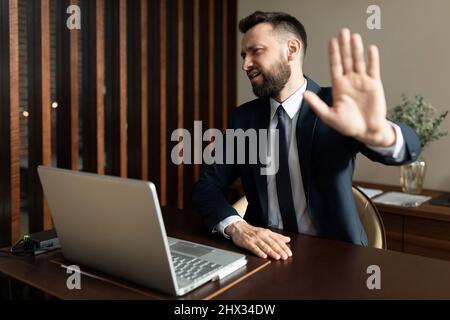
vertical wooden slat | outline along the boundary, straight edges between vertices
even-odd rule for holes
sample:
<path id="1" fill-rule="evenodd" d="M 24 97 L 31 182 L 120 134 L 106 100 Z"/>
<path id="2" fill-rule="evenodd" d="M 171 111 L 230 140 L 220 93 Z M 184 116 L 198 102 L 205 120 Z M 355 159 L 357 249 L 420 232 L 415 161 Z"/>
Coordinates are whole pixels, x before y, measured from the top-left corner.
<path id="1" fill-rule="evenodd" d="M 215 128 L 214 113 L 215 110 L 214 105 L 214 88 L 214 75 L 215 56 L 214 45 L 214 37 L 215 23 L 214 19 L 215 15 L 214 10 L 215 1 L 208 1 L 208 35 L 208 109 L 208 124 L 209 128 Z"/>
<path id="2" fill-rule="evenodd" d="M 160 139 L 161 147 L 160 159 L 161 183 L 161 204 L 166 206 L 167 200 L 167 154 L 166 156 L 167 148 L 167 136 L 166 132 L 167 128 L 167 120 L 166 116 L 167 110 L 167 100 L 166 96 L 167 86 L 167 51 L 167 26 L 166 28 L 167 20 L 167 0 L 161 0 L 160 7 L 160 67 L 161 71 L 160 76 L 160 126 L 161 141 Z"/>
<path id="3" fill-rule="evenodd" d="M 194 17 L 193 21 L 194 25 L 194 84 L 194 120 L 200 120 L 200 0 L 194 0 Z M 195 163 L 194 168 L 194 180 L 198 180 L 200 175 L 200 165 Z M 194 155 L 199 151 L 194 150 Z M 198 149 L 202 146 L 197 146 Z"/>
<path id="4" fill-rule="evenodd" d="M 183 116 L 184 126 L 189 132 L 193 133 L 194 115 L 194 57 L 193 59 L 194 51 L 194 4 L 193 0 L 184 0 L 183 3 L 184 8 L 183 13 L 184 16 L 183 21 L 184 25 L 183 32 L 184 44 L 183 48 L 184 52 L 183 69 L 184 79 L 183 83 L 184 99 L 184 111 Z M 183 208 L 188 208 L 192 207 L 192 187 L 194 183 L 194 166 L 190 164 L 186 164 L 183 166 L 184 178 L 183 182 L 184 186 L 183 195 L 184 197 Z M 192 145 L 191 147 L 191 158 L 192 156 Z"/>
<path id="5" fill-rule="evenodd" d="M 70 141 L 71 167 L 73 170 L 77 170 L 79 166 L 79 118 L 79 77 L 78 73 L 79 67 L 79 45 L 78 41 L 79 37 L 79 30 L 73 30 L 70 34 L 70 125 L 71 123 Z M 76 5 L 78 4 L 78 0 L 72 0 L 71 3 Z"/>
<path id="6" fill-rule="evenodd" d="M 105 132 L 106 154 L 106 169 L 105 173 L 112 175 L 122 176 L 123 171 L 122 150 L 122 134 L 123 130 L 122 121 L 123 118 L 122 113 L 123 109 L 122 96 L 122 83 L 123 71 L 121 39 L 122 20 L 121 7 L 121 0 L 113 0 L 105 2 L 105 88 Z M 136 134 L 139 130 L 134 122 L 130 131 L 131 135 L 131 147 L 136 139 Z M 131 98 L 135 100 L 130 103 L 137 105 L 137 97 L 135 91 Z M 130 158 L 131 163 L 135 163 L 136 158 L 133 154 Z M 136 178 L 136 173 L 130 168 L 131 174 Z M 133 114 L 130 114 L 130 119 L 134 120 Z M 134 65 L 130 60 L 130 66 Z M 132 5 L 137 5 L 134 1 Z M 129 43 L 133 44 L 132 39 Z"/>
<path id="7" fill-rule="evenodd" d="M 12 243 L 15 243 L 20 238 L 20 144 L 19 111 L 19 103 L 20 99 L 19 94 L 19 41 L 18 0 L 9 0 L 9 37 L 10 41 L 9 48 L 9 55 L 10 83 L 9 87 L 10 93 L 10 147 L 10 192 L 11 236 Z"/>
<path id="8" fill-rule="evenodd" d="M 105 75 L 104 38 L 104 0 L 81 0 L 82 47 L 82 99 L 81 106 L 82 128 L 82 142 L 83 170 L 90 172 L 105 173 L 105 126 L 104 111 L 105 105 L 103 92 Z"/>
<path id="9" fill-rule="evenodd" d="M 227 55 L 228 51 L 228 42 L 234 38 L 229 36 L 228 31 L 228 0 L 223 0 L 222 3 L 223 26 L 222 31 L 222 50 L 223 54 L 222 65 L 222 102 L 223 100 L 222 107 L 222 128 L 226 130 L 228 123 L 228 112 L 229 108 L 228 103 L 228 68 L 229 68 Z"/>
<path id="10" fill-rule="evenodd" d="M 140 4 L 141 6 L 140 10 L 141 18 L 140 24 L 141 30 L 141 54 L 140 58 L 141 66 L 141 92 L 140 90 L 141 98 L 141 176 L 143 180 L 149 180 L 148 169 L 148 123 L 147 121 L 148 115 L 148 43 L 148 4 L 147 0 L 141 0 Z"/>
<path id="11" fill-rule="evenodd" d="M 149 139 L 143 136 L 143 131 L 147 123 L 148 112 L 143 109 L 147 107 L 146 97 L 144 107 L 142 98 L 147 95 L 147 90 L 143 90 L 143 78 L 147 77 L 147 59 L 142 56 L 143 50 L 142 46 L 147 46 L 141 42 L 147 42 L 147 31 L 143 29 L 142 14 L 146 20 L 148 13 L 147 2 L 139 1 L 127 1 L 127 52 L 131 53 L 127 55 L 127 117 L 126 121 L 127 127 L 127 177 L 138 179 L 142 179 L 144 163 L 143 158 L 147 158 L 148 149 L 143 147 L 143 139 Z M 148 85 L 147 81 L 144 79 L 144 84 Z M 144 52 L 146 56 L 148 52 Z"/>
<path id="12" fill-rule="evenodd" d="M 223 107 L 224 103 L 223 90 L 223 67 L 227 57 L 223 47 L 224 40 L 222 39 L 224 34 L 223 32 L 224 20 L 223 6 L 224 0 L 215 0 L 214 15 L 214 41 L 213 45 L 214 49 L 213 72 L 214 76 L 214 80 L 211 84 L 214 95 L 214 102 L 213 106 L 214 114 L 214 124 L 215 128 L 220 129 L 223 127 Z"/>
<path id="13" fill-rule="evenodd" d="M 228 102 L 230 106 L 235 107 L 237 104 L 237 85 L 233 85 L 237 83 L 237 54 L 236 56 L 237 48 L 237 23 L 238 25 L 237 17 L 237 0 L 227 0 L 228 8 L 227 22 L 228 24 L 228 50 L 227 54 L 228 66 L 228 83 L 233 84 L 228 91 Z"/>
<path id="14" fill-rule="evenodd" d="M 96 123 L 97 139 L 96 137 L 97 145 L 97 172 L 100 174 L 104 174 L 105 168 L 105 156 L 104 123 L 104 94 L 103 96 L 105 66 L 104 65 L 104 0 L 96 0 L 95 4 L 96 6 L 95 13 L 96 23 L 95 21 L 96 47 L 95 53 L 96 67 L 96 81 L 95 85 L 96 95 Z"/>
<path id="15" fill-rule="evenodd" d="M 119 28 L 120 66 L 119 65 L 120 71 L 120 174 L 123 178 L 127 176 L 127 23 L 126 19 L 127 15 L 127 11 L 126 0 L 120 0 L 119 5 Z"/>
<path id="16" fill-rule="evenodd" d="M 50 65 L 50 0 L 41 0 L 40 14 L 41 14 L 41 50 L 42 54 L 41 61 L 41 69 L 42 103 L 42 143 L 43 163 L 47 165 L 51 165 L 51 108 L 50 110 L 51 101 L 50 79 L 51 81 Z"/>
<path id="17" fill-rule="evenodd" d="M 166 205 L 177 206 L 178 200 L 178 166 L 171 161 L 171 147 L 172 143 L 170 140 L 172 132 L 178 127 L 178 84 L 179 80 L 178 75 L 179 70 L 178 59 L 178 20 L 178 0 L 167 0 L 166 5 L 166 29 L 167 38 L 166 57 L 166 72 L 167 76 L 166 83 L 166 90 L 165 94 L 166 98 L 166 146 L 166 170 L 167 174 L 166 179 Z"/>
<path id="18" fill-rule="evenodd" d="M 29 64 L 28 75 L 28 80 L 29 126 L 28 140 L 29 138 L 29 155 L 28 168 L 30 231 L 34 232 L 53 227 L 51 221 L 47 204 L 43 199 L 43 193 L 37 173 L 37 166 L 41 164 L 51 166 L 51 136 L 50 65 L 50 11 L 49 0 L 27 2 L 27 7 L 29 20 L 28 29 L 28 60 Z"/>
<path id="19" fill-rule="evenodd" d="M 6 246 L 17 241 L 20 235 L 20 162 L 19 148 L 20 144 L 19 125 L 19 50 L 18 9 L 18 1 L 0 0 L 0 50 L 0 157 L 0 246 Z"/>
<path id="20" fill-rule="evenodd" d="M 184 10 L 184 4 L 182 0 L 178 0 L 178 128 L 183 128 L 184 110 L 184 48 L 184 18 L 183 14 Z M 179 165 L 178 168 L 178 208 L 183 208 L 184 204 L 183 198 L 184 190 L 184 169 L 183 165 Z"/>
<path id="21" fill-rule="evenodd" d="M 161 195 L 161 156 L 158 155 L 161 151 L 161 125 L 160 118 L 162 113 L 161 106 L 161 75 L 162 70 L 160 66 L 161 47 L 160 30 L 161 28 L 160 1 L 148 1 L 149 22 L 148 43 L 148 59 L 149 63 L 148 76 L 148 89 L 149 94 L 148 115 L 147 119 L 148 123 L 149 133 L 148 137 L 149 141 L 149 150 L 148 154 L 149 166 L 149 180 L 153 182 L 156 186 L 159 194 Z"/>
<path id="22" fill-rule="evenodd" d="M 52 156 L 51 152 L 52 148 L 51 143 L 51 72 L 50 61 L 51 63 L 50 54 L 50 0 L 41 0 L 41 15 L 42 59 L 41 79 L 42 91 L 42 151 L 43 149 L 42 158 L 42 164 L 49 166 L 52 164 Z M 48 203 L 44 200 L 44 207 L 43 226 L 44 230 L 51 229 L 53 225 L 51 219 Z"/>
<path id="23" fill-rule="evenodd" d="M 57 115 L 56 130 L 56 145 L 57 165 L 61 168 L 78 169 L 78 150 L 79 146 L 78 141 L 78 96 L 79 92 L 78 87 L 78 30 L 69 30 L 66 25 L 67 9 L 70 4 L 77 4 L 78 2 L 66 0 L 56 1 L 56 84 L 56 100 L 58 103 Z"/>

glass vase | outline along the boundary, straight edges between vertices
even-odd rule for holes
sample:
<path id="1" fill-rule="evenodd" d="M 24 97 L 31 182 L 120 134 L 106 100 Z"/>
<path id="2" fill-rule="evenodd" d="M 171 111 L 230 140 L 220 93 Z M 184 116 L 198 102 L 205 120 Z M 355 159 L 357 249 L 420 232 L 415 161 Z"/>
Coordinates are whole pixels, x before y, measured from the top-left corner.
<path id="1" fill-rule="evenodd" d="M 420 157 L 419 159 L 413 162 L 406 165 L 401 165 L 401 176 L 400 180 L 403 192 L 413 194 L 420 194 L 422 190 L 425 177 L 426 167 L 426 163 L 424 158 Z"/>

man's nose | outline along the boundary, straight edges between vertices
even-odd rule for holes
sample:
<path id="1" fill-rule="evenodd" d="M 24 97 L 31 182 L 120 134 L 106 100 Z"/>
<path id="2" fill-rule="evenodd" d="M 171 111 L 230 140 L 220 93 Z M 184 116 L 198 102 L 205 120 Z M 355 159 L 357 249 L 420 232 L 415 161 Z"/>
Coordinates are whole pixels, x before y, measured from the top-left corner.
<path id="1" fill-rule="evenodd" d="M 242 69 L 247 72 L 253 67 L 253 61 L 249 58 L 245 57 L 247 58 L 244 58 L 242 65 Z"/>

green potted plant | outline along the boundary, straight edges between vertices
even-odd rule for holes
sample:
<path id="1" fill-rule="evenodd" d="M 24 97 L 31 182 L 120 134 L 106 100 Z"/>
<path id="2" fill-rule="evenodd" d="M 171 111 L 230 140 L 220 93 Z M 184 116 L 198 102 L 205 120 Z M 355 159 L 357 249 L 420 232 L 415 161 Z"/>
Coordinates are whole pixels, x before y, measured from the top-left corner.
<path id="1" fill-rule="evenodd" d="M 403 94 L 401 103 L 388 111 L 388 118 L 404 123 L 414 129 L 420 139 L 422 152 L 431 142 L 439 139 L 449 133 L 441 130 L 441 125 L 448 113 L 448 110 L 439 114 L 435 108 L 420 95 L 416 95 L 415 100 L 411 101 Z M 426 164 L 424 157 L 421 155 L 417 161 L 411 163 L 401 167 L 401 176 L 400 181 L 404 192 L 417 194 L 421 192 L 425 176 Z"/>

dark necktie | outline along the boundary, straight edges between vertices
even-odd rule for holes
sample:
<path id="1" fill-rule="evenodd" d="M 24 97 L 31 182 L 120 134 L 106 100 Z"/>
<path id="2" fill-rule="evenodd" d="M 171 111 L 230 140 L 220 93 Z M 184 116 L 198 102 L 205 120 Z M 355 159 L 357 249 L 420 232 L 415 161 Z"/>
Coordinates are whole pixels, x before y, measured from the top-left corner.
<path id="1" fill-rule="evenodd" d="M 279 167 L 276 176 L 276 183 L 279 206 L 283 223 L 283 229 L 286 231 L 298 233 L 298 229 L 295 210 L 293 200 L 290 175 L 288 157 L 289 153 L 288 138 L 291 132 L 287 132 L 287 125 L 289 118 L 281 104 L 277 109 L 278 123 L 277 128 L 279 131 Z"/>

